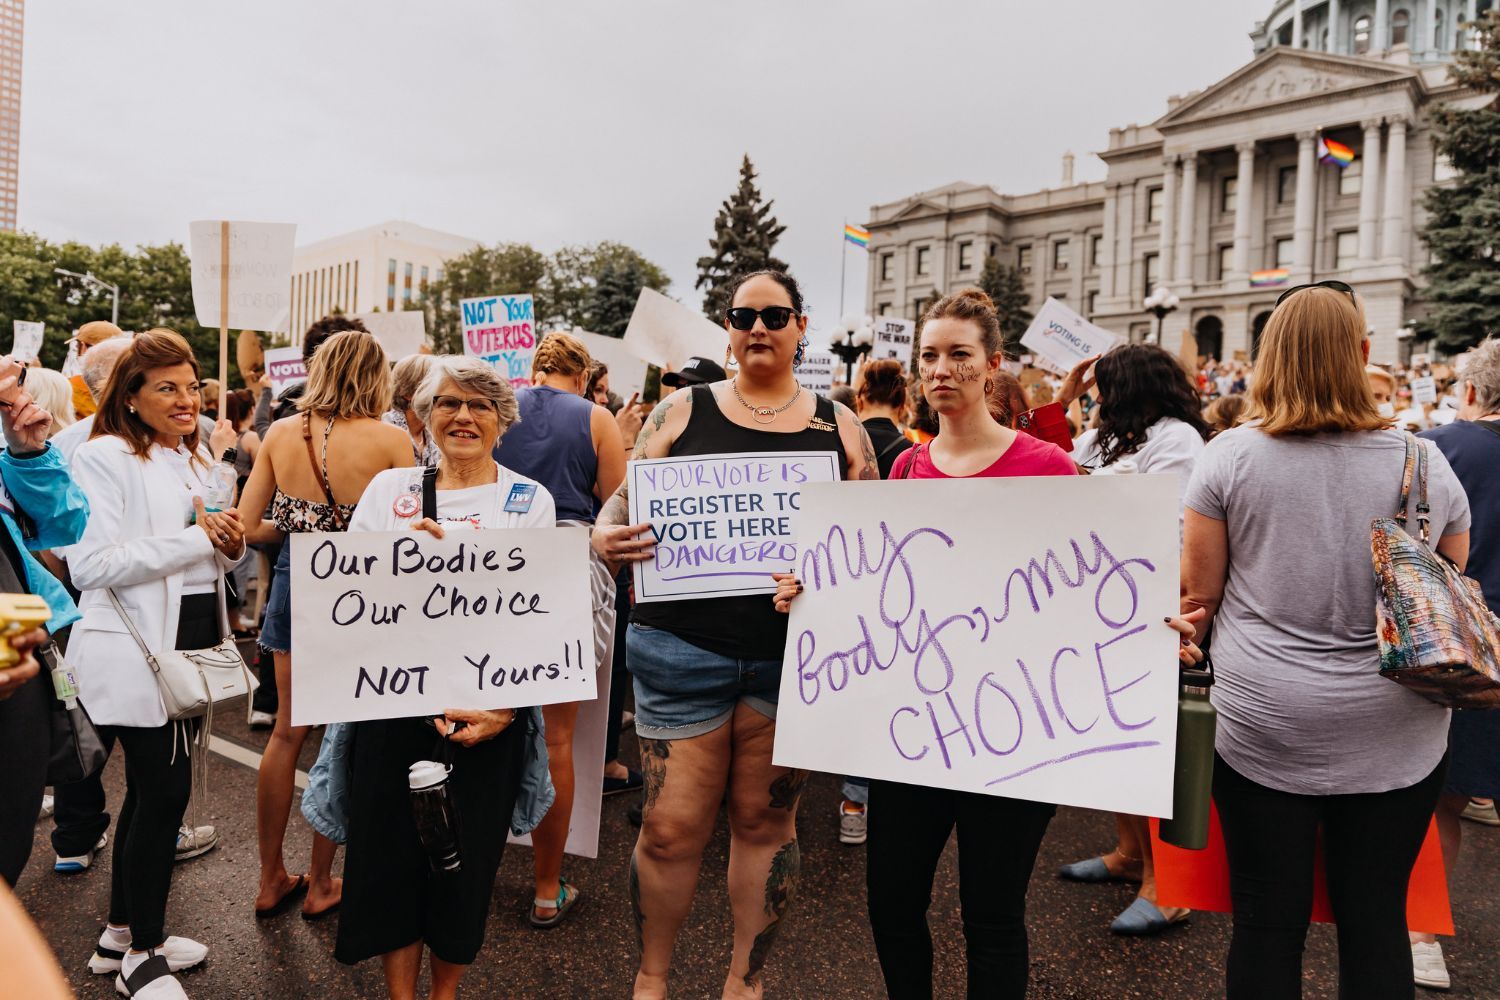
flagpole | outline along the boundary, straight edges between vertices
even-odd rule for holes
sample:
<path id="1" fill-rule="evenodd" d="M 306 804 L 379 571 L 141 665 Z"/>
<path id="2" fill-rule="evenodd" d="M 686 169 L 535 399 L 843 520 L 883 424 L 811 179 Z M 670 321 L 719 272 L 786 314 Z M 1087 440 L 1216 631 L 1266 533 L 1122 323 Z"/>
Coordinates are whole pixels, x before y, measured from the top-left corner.
<path id="1" fill-rule="evenodd" d="M 847 261 L 846 237 L 847 227 L 847 219 L 845 217 L 840 236 L 841 258 L 840 307 L 839 312 L 839 323 L 844 315 L 845 297 L 845 284 Z"/>

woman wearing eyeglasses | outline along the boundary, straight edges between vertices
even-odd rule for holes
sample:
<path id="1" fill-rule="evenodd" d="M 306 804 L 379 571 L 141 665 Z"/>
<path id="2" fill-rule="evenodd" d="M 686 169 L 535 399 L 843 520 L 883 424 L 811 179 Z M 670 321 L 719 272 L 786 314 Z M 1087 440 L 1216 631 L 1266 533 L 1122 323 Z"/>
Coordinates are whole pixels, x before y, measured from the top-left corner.
<path id="1" fill-rule="evenodd" d="M 270 425 L 238 506 L 241 512 L 269 511 L 270 521 L 250 532 L 250 541 L 271 541 L 303 531 L 344 531 L 367 485 L 378 472 L 413 465 L 412 441 L 406 431 L 381 421 L 393 398 L 389 366 L 381 345 L 370 333 L 350 330 L 330 336 L 310 359 L 307 387 L 297 403 L 300 412 Z M 335 843 L 315 832 L 309 874 L 291 876 L 284 861 L 283 848 L 298 758 L 310 727 L 291 727 L 290 537 L 275 566 L 260 643 L 274 657 L 279 700 L 275 723 L 261 762 L 257 785 L 257 828 L 261 872 L 254 913 L 262 919 L 279 915 L 301 900 L 304 919 L 318 919 L 339 906 L 341 884 L 330 876 Z"/>
<path id="2" fill-rule="evenodd" d="M 787 622 L 768 595 L 643 603 L 636 606 L 627 638 L 645 780 L 643 826 L 631 863 L 631 892 L 642 951 L 634 997 L 664 998 L 674 941 L 691 905 L 700 862 L 727 785 L 730 834 L 729 894 L 734 917 L 734 944 L 723 997 L 760 997 L 761 972 L 792 895 L 800 864 L 794 816 L 807 773 L 772 765 L 772 746 Z M 749 452 L 833 452 L 846 479 L 879 479 L 878 463 L 867 435 L 852 412 L 800 388 L 793 374 L 807 324 L 799 288 L 790 276 L 774 270 L 743 275 L 732 288 L 725 324 L 738 372 L 726 381 L 680 389 L 659 404 L 636 442 L 636 459 Z M 626 485 L 605 505 L 594 534 L 594 551 L 613 564 L 653 558 L 650 523 L 629 524 Z"/>

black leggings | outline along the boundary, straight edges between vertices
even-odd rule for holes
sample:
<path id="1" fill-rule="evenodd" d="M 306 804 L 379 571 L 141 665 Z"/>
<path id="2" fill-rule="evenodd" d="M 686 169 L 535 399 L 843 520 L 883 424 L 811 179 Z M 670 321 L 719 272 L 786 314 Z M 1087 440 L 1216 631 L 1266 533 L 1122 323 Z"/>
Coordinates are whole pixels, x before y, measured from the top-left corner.
<path id="1" fill-rule="evenodd" d="M 1227 962 L 1227 1000 L 1294 1000 L 1302 996 L 1302 955 L 1312 907 L 1314 855 L 1321 823 L 1329 898 L 1337 923 L 1339 951 L 1339 997 L 1343 1000 L 1409 1000 L 1415 993 L 1406 920 L 1407 887 L 1445 778 L 1446 760 L 1416 785 L 1385 792 L 1318 796 L 1293 794 L 1268 788 L 1242 776 L 1216 755 L 1213 792 L 1225 838 L 1234 915 L 1233 934 Z"/>
<path id="2" fill-rule="evenodd" d="M 0 879 L 13 888 L 24 869 L 32 849 L 37 819 L 43 797 L 50 751 L 52 698 L 50 677 L 44 667 L 39 674 L 23 684 L 8 698 L 0 701 L 0 768 Z"/>
<path id="3" fill-rule="evenodd" d="M 1036 856 L 1055 805 L 878 780 L 870 782 L 867 857 L 868 908 L 876 948 L 888 994 L 894 1000 L 931 1000 L 933 952 L 927 917 L 935 871 L 951 832 L 957 827 L 961 902 L 968 966 L 967 997 L 1000 1000 L 1024 997 L 1029 973 L 1029 954 L 1025 923 L 1025 897 Z"/>

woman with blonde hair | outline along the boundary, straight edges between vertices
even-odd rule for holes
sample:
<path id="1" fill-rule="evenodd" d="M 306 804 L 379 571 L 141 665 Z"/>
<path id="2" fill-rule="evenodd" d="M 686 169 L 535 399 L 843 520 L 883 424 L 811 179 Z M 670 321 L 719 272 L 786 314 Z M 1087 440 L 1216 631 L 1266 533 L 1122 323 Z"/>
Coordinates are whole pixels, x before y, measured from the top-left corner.
<path id="1" fill-rule="evenodd" d="M 1370 541 L 1371 519 L 1392 516 L 1400 501 L 1408 440 L 1378 411 L 1363 370 L 1369 351 L 1364 313 L 1348 284 L 1325 282 L 1284 292 L 1264 330 L 1246 422 L 1213 438 L 1200 457 L 1185 497 L 1182 610 L 1205 613 L 1197 634 L 1213 629 L 1214 702 L 1218 712 L 1213 788 L 1228 856 L 1234 924 L 1226 971 L 1228 1000 L 1280 1000 L 1302 996 L 1301 961 L 1311 908 L 1314 862 L 1320 840 L 1340 949 L 1339 995 L 1367 1000 L 1405 1000 L 1415 995 L 1405 916 L 1408 881 L 1443 785 L 1450 710 L 1380 676 Z M 1468 556 L 1470 512 L 1462 487 L 1440 450 L 1423 441 L 1429 472 L 1430 527 L 1438 551 L 1462 567 Z"/>
<path id="2" fill-rule="evenodd" d="M 252 541 L 267 541 L 300 532 L 346 530 L 355 506 L 372 478 L 382 471 L 413 465 L 410 436 L 380 419 L 390 407 L 392 392 L 388 364 L 382 345 L 369 333 L 352 330 L 334 334 L 312 355 L 306 389 L 297 403 L 299 413 L 274 422 L 263 440 L 238 508 L 254 519 L 270 506 L 270 520 L 251 532 Z M 255 907 L 257 919 L 279 915 L 305 895 L 303 918 L 315 919 L 333 912 L 340 903 L 340 884 L 330 876 L 335 843 L 315 832 L 310 875 L 290 876 L 284 863 L 283 844 L 291 805 L 297 761 L 310 727 L 291 726 L 290 538 L 285 539 L 272 579 L 259 645 L 273 654 L 279 702 L 275 723 L 260 765 L 257 787 L 257 826 L 261 872 Z"/>
<path id="3" fill-rule="evenodd" d="M 62 429 L 76 422 L 76 412 L 73 399 L 73 387 L 69 379 L 58 372 L 50 369 L 34 367 L 28 370 L 26 389 L 32 396 L 35 403 L 52 415 L 53 419 L 49 434 L 49 438 Z"/>

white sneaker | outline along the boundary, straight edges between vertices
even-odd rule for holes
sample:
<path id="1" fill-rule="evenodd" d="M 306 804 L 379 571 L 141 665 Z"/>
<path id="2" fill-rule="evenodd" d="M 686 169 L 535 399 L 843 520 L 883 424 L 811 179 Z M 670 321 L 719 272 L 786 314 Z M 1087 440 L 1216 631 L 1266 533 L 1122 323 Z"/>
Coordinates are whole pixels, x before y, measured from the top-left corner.
<path id="1" fill-rule="evenodd" d="M 1415 985 L 1429 989 L 1438 990 L 1448 990 L 1450 986 L 1450 979 L 1439 942 L 1415 942 L 1411 944 Z"/>
<path id="2" fill-rule="evenodd" d="M 131 944 L 128 930 L 118 931 L 106 926 L 101 935 L 94 954 L 88 962 L 89 972 L 99 975 L 122 971 L 124 958 Z M 171 972 L 176 972 L 193 967 L 205 960 L 208 950 L 206 946 L 192 939 L 172 936 L 152 952 L 165 958 Z"/>
<path id="3" fill-rule="evenodd" d="M 55 807 L 55 803 L 54 796 L 50 794 L 44 794 L 39 814 L 38 820 L 44 820 L 54 815 Z"/>
<path id="4" fill-rule="evenodd" d="M 275 714 L 252 709 L 248 715 L 248 724 L 250 729 L 264 729 L 274 727 L 275 721 Z"/>
<path id="5" fill-rule="evenodd" d="M 849 806 L 858 804 L 845 802 L 840 805 L 839 813 L 840 819 L 839 841 L 844 844 L 855 845 L 864 844 L 867 839 L 868 806 L 860 805 L 857 811 L 850 811 Z"/>
<path id="6" fill-rule="evenodd" d="M 76 874 L 87 870 L 107 844 L 107 833 L 102 835 L 94 847 L 83 855 L 66 857 L 62 856 L 55 856 L 54 871 L 63 874 Z"/>
<path id="7" fill-rule="evenodd" d="M 1471 799 L 1466 805 L 1460 818 L 1489 826 L 1500 826 L 1500 816 L 1493 801 L 1482 804 Z"/>
<path id="8" fill-rule="evenodd" d="M 128 956 L 131 960 L 129 969 L 122 968 L 115 978 L 115 990 L 123 996 L 147 1000 L 189 1000 L 186 992 L 172 973 L 170 963 L 160 948 L 139 956 Z"/>
<path id="9" fill-rule="evenodd" d="M 179 862 L 191 859 L 206 853 L 218 845 L 218 837 L 215 827 L 210 824 L 196 827 L 184 826 L 180 828 L 176 844 L 175 861 Z"/>

